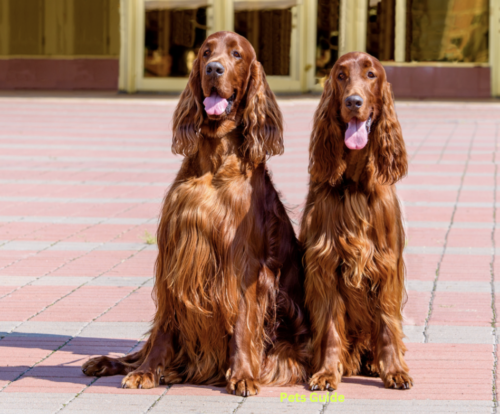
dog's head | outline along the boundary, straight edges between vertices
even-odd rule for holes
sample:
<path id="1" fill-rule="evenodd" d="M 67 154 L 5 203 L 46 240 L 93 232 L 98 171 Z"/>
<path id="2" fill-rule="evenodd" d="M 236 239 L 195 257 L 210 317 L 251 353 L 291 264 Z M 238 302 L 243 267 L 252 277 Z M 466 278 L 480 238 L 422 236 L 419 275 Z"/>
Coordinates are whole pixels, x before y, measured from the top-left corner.
<path id="1" fill-rule="evenodd" d="M 194 63 L 187 87 L 182 94 L 178 105 L 174 113 L 172 151 L 177 154 L 189 155 L 197 152 L 199 133 L 208 138 L 220 138 L 241 125 L 245 139 L 242 149 L 243 153 L 253 162 L 262 162 L 267 155 L 281 154 L 283 150 L 283 136 L 282 115 L 275 98 L 267 83 L 262 65 L 257 61 L 255 52 L 251 44 L 243 36 L 230 32 L 217 32 L 207 38 L 201 47 Z"/>
<path id="2" fill-rule="evenodd" d="M 316 113 L 310 148 L 310 172 L 314 181 L 336 183 L 342 175 L 346 167 L 345 156 L 348 151 L 369 151 L 368 161 L 372 164 L 377 181 L 383 183 L 394 183 L 406 174 L 407 168 L 406 152 L 401 130 L 395 111 L 391 87 L 387 80 L 385 70 L 377 59 L 366 53 L 354 52 L 342 56 L 333 67 L 326 82 L 324 91 Z"/>

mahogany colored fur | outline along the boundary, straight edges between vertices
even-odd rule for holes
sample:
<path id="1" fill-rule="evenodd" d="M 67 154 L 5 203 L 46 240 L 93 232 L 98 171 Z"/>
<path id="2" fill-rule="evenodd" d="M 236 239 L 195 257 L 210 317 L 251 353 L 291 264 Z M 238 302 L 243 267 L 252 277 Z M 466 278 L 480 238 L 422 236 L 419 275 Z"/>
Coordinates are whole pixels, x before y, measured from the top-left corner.
<path id="1" fill-rule="evenodd" d="M 158 248 L 154 294 L 157 308 L 149 339 L 141 350 L 121 358 L 98 357 L 88 360 L 81 369 L 88 375 L 127 375 L 122 382 L 124 388 L 151 388 L 161 384 L 191 383 L 196 384 L 226 385 L 228 391 L 245 396 L 257 394 L 261 385 L 285 385 L 304 381 L 306 377 L 307 342 L 309 335 L 303 308 L 304 299 L 301 254 L 291 223 L 266 168 L 266 158 L 283 152 L 282 115 L 251 45 L 245 38 L 230 32 L 219 32 L 207 38 L 194 62 L 191 76 L 174 113 L 172 151 L 185 157 L 179 172 L 164 200 L 157 236 Z M 207 116 L 202 101 L 215 91 L 226 100 L 235 95 L 230 112 Z M 206 65 L 214 60 L 225 67 L 224 75 L 216 78 L 207 75 Z"/>
<path id="2" fill-rule="evenodd" d="M 349 53 L 340 58 L 332 69 L 314 117 L 314 124 L 310 144 L 310 186 L 301 227 L 300 240 L 305 250 L 304 262 L 306 271 L 306 303 L 312 322 L 314 356 L 312 362 L 314 374 L 310 380 L 311 389 L 336 389 L 343 375 L 367 374 L 381 377 L 386 387 L 411 388 L 412 384 L 404 358 L 406 348 L 403 342 L 402 311 L 406 298 L 403 253 L 405 238 L 401 209 L 394 184 L 407 173 L 407 157 L 401 130 L 394 107 L 391 88 L 383 68 L 378 60 L 365 53 Z M 344 141 L 346 125 L 353 117 L 365 122 L 371 115 L 372 123 L 367 145 L 359 150 L 349 150 Z M 363 98 L 362 107 L 349 106 L 345 98 L 355 96 Z"/>

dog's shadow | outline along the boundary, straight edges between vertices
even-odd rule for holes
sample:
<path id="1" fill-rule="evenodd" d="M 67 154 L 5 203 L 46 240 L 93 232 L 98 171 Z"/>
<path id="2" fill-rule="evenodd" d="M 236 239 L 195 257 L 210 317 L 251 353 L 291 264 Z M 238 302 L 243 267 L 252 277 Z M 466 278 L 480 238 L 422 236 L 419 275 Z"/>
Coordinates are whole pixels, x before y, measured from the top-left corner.
<path id="1" fill-rule="evenodd" d="M 31 333 L 6 333 L 0 333 L 0 354 L 13 356 L 12 361 L 26 360 L 25 364 L 11 363 L 7 357 L 2 362 L 0 369 L 0 383 L 6 383 L 13 382 L 9 386 L 24 379 L 34 379 L 59 383 L 79 384 L 85 387 L 94 382 L 96 377 L 85 376 L 81 371 L 81 365 L 92 356 L 104 355 L 111 356 L 129 353 L 132 349 L 136 350 L 140 348 L 144 342 L 138 344 L 137 339 L 121 339 L 94 337 Z M 379 377 L 367 377 L 355 376 L 353 377 L 343 377 L 338 389 L 342 391 L 342 384 L 351 384 L 381 388 L 385 388 Z M 175 388 L 188 388 L 197 393 L 201 392 L 210 395 L 228 395 L 224 387 L 205 386 L 186 384 L 178 384 Z M 302 393 L 311 393 L 308 384 L 304 383 L 289 387 L 263 387 L 265 394 L 273 395 L 287 389 Z M 100 387 L 115 388 L 120 387 L 122 376 L 104 377 L 98 381 Z M 55 357 L 55 361 L 51 364 L 51 357 L 65 353 L 68 357 L 61 358 Z M 27 356 L 32 355 L 34 350 L 38 350 L 38 359 Z"/>

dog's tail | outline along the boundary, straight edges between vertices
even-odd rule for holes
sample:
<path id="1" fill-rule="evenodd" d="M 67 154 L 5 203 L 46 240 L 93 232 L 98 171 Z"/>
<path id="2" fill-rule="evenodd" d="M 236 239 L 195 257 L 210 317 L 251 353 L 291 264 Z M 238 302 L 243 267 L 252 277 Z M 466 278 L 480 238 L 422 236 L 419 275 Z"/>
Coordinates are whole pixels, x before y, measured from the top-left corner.
<path id="1" fill-rule="evenodd" d="M 278 295 L 278 313 L 276 326 L 272 341 L 267 350 L 263 363 L 260 380 L 262 385 L 268 385 L 281 386 L 302 383 L 307 380 L 310 363 L 311 347 L 309 331 L 306 316 L 299 306 L 284 293 L 281 291 Z"/>

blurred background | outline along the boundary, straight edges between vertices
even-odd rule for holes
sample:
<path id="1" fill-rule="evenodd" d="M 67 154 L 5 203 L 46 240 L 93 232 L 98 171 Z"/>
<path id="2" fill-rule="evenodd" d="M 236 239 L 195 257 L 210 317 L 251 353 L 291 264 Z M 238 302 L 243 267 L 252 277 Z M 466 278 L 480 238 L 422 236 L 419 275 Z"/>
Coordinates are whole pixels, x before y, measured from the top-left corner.
<path id="1" fill-rule="evenodd" d="M 0 90 L 28 89 L 49 90 L 113 90 L 127 92 L 178 92 L 183 90 L 199 48 L 207 36 L 219 30 L 231 30 L 245 36 L 253 45 L 275 92 L 304 93 L 322 91 L 322 82 L 339 56 L 350 51 L 366 51 L 382 61 L 397 97 L 414 98 L 488 98 L 500 96 L 500 0 L 153 0 L 0 0 Z"/>

